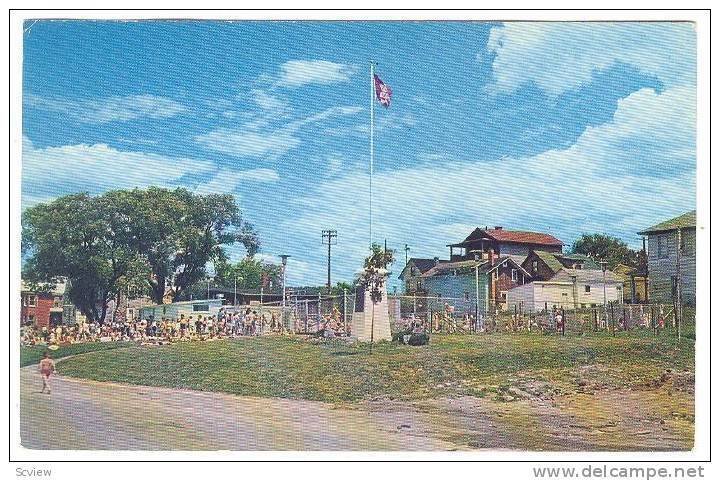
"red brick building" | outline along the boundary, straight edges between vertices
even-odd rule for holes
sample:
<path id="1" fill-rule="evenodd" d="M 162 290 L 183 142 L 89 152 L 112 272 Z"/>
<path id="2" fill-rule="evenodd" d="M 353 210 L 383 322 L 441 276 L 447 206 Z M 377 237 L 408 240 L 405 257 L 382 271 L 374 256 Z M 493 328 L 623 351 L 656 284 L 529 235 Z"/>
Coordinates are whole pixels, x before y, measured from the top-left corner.
<path id="1" fill-rule="evenodd" d="M 65 284 L 57 284 L 55 289 L 43 292 L 43 291 L 32 290 L 27 284 L 23 283 L 21 290 L 21 324 L 26 325 L 31 324 L 39 328 L 51 326 L 63 321 L 63 313 Z"/>

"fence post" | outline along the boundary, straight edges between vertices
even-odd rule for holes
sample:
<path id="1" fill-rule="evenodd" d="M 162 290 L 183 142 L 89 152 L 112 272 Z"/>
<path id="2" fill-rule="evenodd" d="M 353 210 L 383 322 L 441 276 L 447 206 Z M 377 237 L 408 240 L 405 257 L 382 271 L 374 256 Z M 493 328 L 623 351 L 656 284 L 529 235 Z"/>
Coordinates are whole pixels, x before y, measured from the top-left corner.
<path id="1" fill-rule="evenodd" d="M 616 327 L 615 324 L 614 311 L 614 307 L 612 303 L 610 305 L 610 313 L 612 328 L 612 335 L 615 336 Z"/>
<path id="2" fill-rule="evenodd" d="M 562 321 L 561 330 L 562 336 L 565 336 L 565 332 L 566 316 L 564 309 L 564 307 L 561 307 L 561 317 Z"/>

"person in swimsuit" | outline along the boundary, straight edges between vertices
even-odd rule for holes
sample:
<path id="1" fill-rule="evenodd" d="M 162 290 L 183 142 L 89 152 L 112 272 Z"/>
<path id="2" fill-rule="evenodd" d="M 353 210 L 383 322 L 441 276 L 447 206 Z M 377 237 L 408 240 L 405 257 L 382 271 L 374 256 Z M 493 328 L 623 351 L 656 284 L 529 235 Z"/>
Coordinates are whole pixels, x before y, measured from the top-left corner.
<path id="1" fill-rule="evenodd" d="M 50 394 L 50 378 L 51 374 L 55 372 L 55 365 L 54 361 L 50 357 L 47 351 L 44 354 L 42 359 L 39 364 L 39 368 L 43 381 L 43 385 L 41 393 L 44 393 L 47 389 L 47 394 Z"/>

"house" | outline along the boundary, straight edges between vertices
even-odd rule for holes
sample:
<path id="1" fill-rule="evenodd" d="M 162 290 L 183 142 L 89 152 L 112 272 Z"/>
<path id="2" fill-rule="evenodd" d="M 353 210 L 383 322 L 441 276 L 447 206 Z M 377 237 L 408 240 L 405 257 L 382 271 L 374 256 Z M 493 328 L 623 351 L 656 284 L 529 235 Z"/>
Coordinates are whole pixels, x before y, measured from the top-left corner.
<path id="1" fill-rule="evenodd" d="M 432 268 L 439 262 L 448 262 L 438 259 L 414 258 L 410 258 L 398 277 L 403 281 L 404 293 L 408 295 L 416 294 L 425 292 L 422 275 L 424 274 Z"/>
<path id="2" fill-rule="evenodd" d="M 644 303 L 648 301 L 648 293 L 646 288 L 647 284 L 647 277 L 637 269 L 623 264 L 618 264 L 612 271 L 623 280 L 623 291 L 625 295 L 625 302 L 634 303 Z"/>
<path id="3" fill-rule="evenodd" d="M 507 292 L 507 309 L 524 313 L 535 312 L 557 308 L 571 309 L 576 308 L 586 308 L 602 306 L 606 303 L 623 303 L 623 281 L 611 271 L 604 272 L 600 269 L 570 269 L 564 267 L 547 280 L 538 280 L 514 287 Z"/>
<path id="4" fill-rule="evenodd" d="M 696 277 L 696 211 L 693 210 L 639 232 L 640 235 L 647 236 L 647 249 L 648 298 L 651 303 L 667 303 L 675 301 L 679 281 L 681 302 L 690 305 L 695 305 Z"/>
<path id="5" fill-rule="evenodd" d="M 547 281 L 554 277 L 557 273 L 564 269 L 589 270 L 600 270 L 601 268 L 594 260 L 589 257 L 579 254 L 564 254 L 561 252 L 551 252 L 540 250 L 531 251 L 522 264 L 523 268 L 532 274 L 534 280 Z"/>
<path id="6" fill-rule="evenodd" d="M 33 285 L 29 283 L 23 282 L 21 286 L 21 321 L 22 325 L 27 325 L 31 324 L 38 328 L 49 327 L 62 323 L 64 310 L 66 284 L 62 281 L 53 286 Z"/>
<path id="7" fill-rule="evenodd" d="M 482 259 L 488 259 L 495 255 L 500 257 L 505 256 L 512 256 L 516 262 L 522 263 L 531 251 L 562 252 L 563 242 L 549 234 L 524 231 L 517 231 L 507 230 L 500 226 L 496 226 L 492 229 L 476 227 L 462 242 L 447 245 L 450 249 L 450 261 L 471 260 L 477 252 Z"/>
<path id="8" fill-rule="evenodd" d="M 532 276 L 512 257 L 507 255 L 493 257 L 488 259 L 435 262 L 434 266 L 421 275 L 423 288 L 427 296 L 448 299 L 449 303 L 454 306 L 456 311 L 474 313 L 476 299 L 479 298 L 479 311 L 484 313 L 490 311 L 506 309 L 506 293 L 514 287 L 530 281 Z"/>

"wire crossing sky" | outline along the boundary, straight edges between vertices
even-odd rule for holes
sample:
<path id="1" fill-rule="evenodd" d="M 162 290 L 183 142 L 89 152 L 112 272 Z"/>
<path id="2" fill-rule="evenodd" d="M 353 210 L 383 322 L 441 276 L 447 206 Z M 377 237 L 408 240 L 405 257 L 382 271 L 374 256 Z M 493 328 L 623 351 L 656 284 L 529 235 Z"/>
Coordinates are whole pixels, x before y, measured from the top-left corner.
<path id="1" fill-rule="evenodd" d="M 34 21 L 24 36 L 22 208 L 69 193 L 149 186 L 184 187 L 200 193 L 232 193 L 264 243 L 260 255 L 277 262 L 279 254 L 289 254 L 288 283 L 323 285 L 327 274 L 321 230 L 337 229 L 339 242 L 333 252 L 333 280 L 351 280 L 367 252 L 369 147 L 368 61 L 377 60 L 376 73 L 394 90 L 390 109 L 375 108 L 374 239 L 400 251 L 407 242 L 412 257 L 447 257 L 446 244 L 461 240 L 477 225 L 549 232 L 569 245 L 583 233 L 606 232 L 638 247 L 637 231 L 695 207 L 696 181 L 695 125 L 696 79 L 696 37 L 692 23 L 562 23 L 402 22 Z M 228 249 L 236 259 L 244 255 L 242 247 Z"/>

